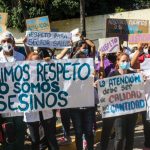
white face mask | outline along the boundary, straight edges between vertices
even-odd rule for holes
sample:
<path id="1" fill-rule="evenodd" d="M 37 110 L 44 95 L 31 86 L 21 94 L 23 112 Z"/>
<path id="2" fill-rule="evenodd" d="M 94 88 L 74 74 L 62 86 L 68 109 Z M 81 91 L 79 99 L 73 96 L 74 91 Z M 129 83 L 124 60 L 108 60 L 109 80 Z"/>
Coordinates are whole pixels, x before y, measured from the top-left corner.
<path id="1" fill-rule="evenodd" d="M 7 42 L 3 44 L 2 47 L 5 52 L 10 52 L 13 48 L 12 44 L 11 43 L 7 43 Z"/>
<path id="2" fill-rule="evenodd" d="M 143 48 L 143 52 L 146 54 L 148 54 L 148 48 L 144 49 Z"/>

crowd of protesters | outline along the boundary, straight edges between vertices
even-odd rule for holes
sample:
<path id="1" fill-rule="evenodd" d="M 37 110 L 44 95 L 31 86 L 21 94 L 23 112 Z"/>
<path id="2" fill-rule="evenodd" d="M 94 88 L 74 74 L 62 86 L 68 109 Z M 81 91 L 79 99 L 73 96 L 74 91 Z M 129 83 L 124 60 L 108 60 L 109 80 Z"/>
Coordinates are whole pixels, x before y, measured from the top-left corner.
<path id="1" fill-rule="evenodd" d="M 99 103 L 98 93 L 96 81 L 100 79 L 114 76 L 128 74 L 138 72 L 140 71 L 140 63 L 144 61 L 144 59 L 150 57 L 150 45 L 147 43 L 139 43 L 137 47 L 130 49 L 130 54 L 125 47 L 120 44 L 120 48 L 117 53 L 111 53 L 107 54 L 99 52 L 92 41 L 84 37 L 79 33 L 80 39 L 77 43 L 71 43 L 72 47 L 63 49 L 60 53 L 56 55 L 54 50 L 47 48 L 38 48 L 34 50 L 26 45 L 26 37 L 24 43 L 24 52 L 16 46 L 14 36 L 9 32 L 5 32 L 0 36 L 2 49 L 0 52 L 0 63 L 4 63 L 18 61 L 22 61 L 29 60 L 27 61 L 42 60 L 49 61 L 52 59 L 61 59 L 84 58 L 93 58 L 95 69 L 93 73 L 93 85 L 95 98 L 93 98 L 95 101 L 95 107 L 69 108 L 60 110 L 61 120 L 63 127 L 63 137 L 57 141 L 56 136 L 56 114 L 57 110 L 51 110 L 35 112 L 17 113 L 5 113 L 1 115 L 1 131 L 3 127 L 5 130 L 1 138 L 3 150 L 23 150 L 24 146 L 26 130 L 27 128 L 29 129 L 32 146 L 32 150 L 43 150 L 47 148 L 50 150 L 58 150 L 60 145 L 71 144 L 70 127 L 72 123 L 74 129 L 76 148 L 77 150 L 81 150 L 85 149 L 90 150 L 94 150 L 94 133 L 96 130 L 96 110 Z M 114 140 L 114 147 L 111 149 L 118 150 L 132 150 L 134 141 L 134 131 L 138 116 L 138 113 L 134 113 L 117 117 L 111 117 L 102 119 L 102 131 L 100 141 L 100 150 L 107 150 L 108 148 L 109 140 L 113 130 L 115 131 Z M 142 112 L 142 117 L 144 129 L 144 133 L 145 141 L 143 147 L 144 150 L 150 150 L 150 122 L 146 118 L 146 112 Z M 42 127 L 44 131 L 44 136 L 41 141 L 41 136 L 39 133 L 40 127 Z"/>

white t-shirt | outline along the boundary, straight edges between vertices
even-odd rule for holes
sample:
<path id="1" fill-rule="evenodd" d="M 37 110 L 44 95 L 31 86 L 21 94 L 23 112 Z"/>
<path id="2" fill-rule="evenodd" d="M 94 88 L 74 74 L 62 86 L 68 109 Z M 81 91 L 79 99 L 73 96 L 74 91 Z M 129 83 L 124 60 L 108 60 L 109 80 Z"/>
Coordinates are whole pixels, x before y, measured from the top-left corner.
<path id="1" fill-rule="evenodd" d="M 4 50 L 0 51 L 0 63 L 12 62 L 17 61 L 21 61 L 25 60 L 25 56 L 22 54 L 14 50 L 13 52 L 13 56 L 7 57 L 4 55 L 3 51 Z M 13 112 L 15 113 L 6 113 L 2 114 L 2 117 L 8 117 L 19 116 L 23 116 L 23 113 L 19 113 L 15 112 L 17 113 Z"/>

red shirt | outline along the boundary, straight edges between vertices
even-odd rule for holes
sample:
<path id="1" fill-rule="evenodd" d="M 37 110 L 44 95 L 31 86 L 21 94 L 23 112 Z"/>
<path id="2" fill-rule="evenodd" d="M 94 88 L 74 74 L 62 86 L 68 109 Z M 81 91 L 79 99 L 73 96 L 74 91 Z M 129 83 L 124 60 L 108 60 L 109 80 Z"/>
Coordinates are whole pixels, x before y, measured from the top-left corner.
<path id="1" fill-rule="evenodd" d="M 150 54 L 144 54 L 140 56 L 139 55 L 138 59 L 140 63 L 144 62 L 145 58 L 150 58 Z"/>

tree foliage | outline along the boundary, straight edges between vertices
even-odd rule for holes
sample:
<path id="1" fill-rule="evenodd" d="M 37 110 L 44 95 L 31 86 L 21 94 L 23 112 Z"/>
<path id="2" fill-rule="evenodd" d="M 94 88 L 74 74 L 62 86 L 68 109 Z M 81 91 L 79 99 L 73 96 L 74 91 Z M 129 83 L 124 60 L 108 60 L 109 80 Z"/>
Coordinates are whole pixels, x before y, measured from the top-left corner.
<path id="1" fill-rule="evenodd" d="M 79 17 L 79 11 L 80 11 L 79 7 L 80 3 L 79 0 L 0 0 L 0 12 L 8 12 L 9 16 L 8 22 L 7 26 L 20 29 L 21 31 L 25 30 L 25 19 L 30 18 L 37 17 L 45 15 L 48 15 L 51 21 L 58 20 L 66 19 L 70 18 Z M 119 12 L 136 9 L 149 8 L 150 6 L 150 0 L 121 0 L 85 0 L 86 9 L 85 7 L 86 16 L 97 15 L 109 13 Z"/>

